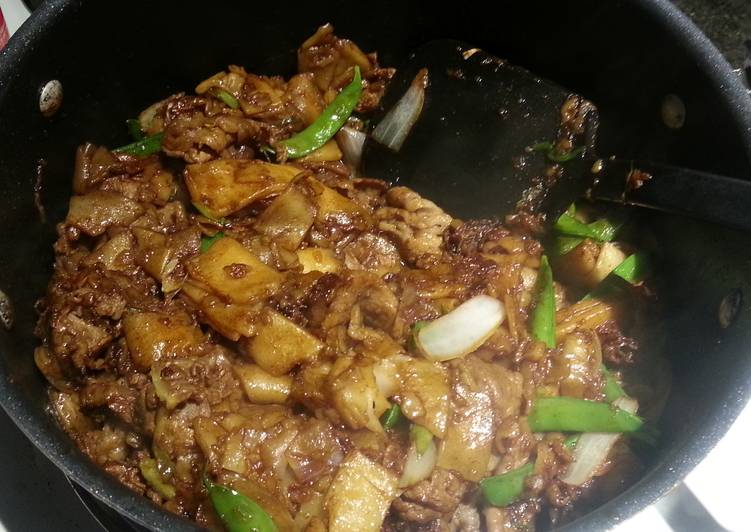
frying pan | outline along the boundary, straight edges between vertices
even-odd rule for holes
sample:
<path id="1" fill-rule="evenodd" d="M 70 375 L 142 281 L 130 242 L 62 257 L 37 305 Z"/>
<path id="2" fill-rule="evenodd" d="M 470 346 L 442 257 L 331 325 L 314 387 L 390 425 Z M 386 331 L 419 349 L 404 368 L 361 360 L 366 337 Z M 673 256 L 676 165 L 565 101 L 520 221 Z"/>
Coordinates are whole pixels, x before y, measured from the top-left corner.
<path id="1" fill-rule="evenodd" d="M 33 365 L 35 301 L 43 295 L 51 269 L 54 226 L 66 213 L 76 144 L 88 140 L 113 147 L 127 142 L 123 121 L 160 97 L 188 88 L 231 63 L 244 65 L 252 72 L 289 75 L 295 68 L 295 47 L 320 24 L 331 21 L 339 34 L 354 39 L 365 51 L 379 50 L 382 64 L 396 64 L 408 51 L 431 39 L 448 37 L 469 41 L 597 101 L 601 114 L 600 146 L 603 152 L 673 164 L 733 176 L 751 176 L 751 101 L 728 64 L 694 25 L 668 2 L 661 0 L 479 3 L 442 6 L 389 0 L 368 4 L 337 0 L 297 4 L 214 1 L 209 4 L 169 1 L 98 2 L 93 0 L 51 0 L 39 8 L 0 55 L 0 241 L 4 247 L 0 267 L 0 289 L 13 301 L 16 319 L 11 330 L 0 329 L 0 403 L 32 443 L 86 490 L 135 522 L 155 530 L 192 530 L 196 527 L 134 495 L 91 464 L 57 426 L 47 411 L 45 384 Z M 744 233 L 670 216 L 647 213 L 640 216 L 645 245 L 654 255 L 659 278 L 668 279 L 659 290 L 658 303 L 664 311 L 665 351 L 672 368 L 672 389 L 659 425 L 661 437 L 647 458 L 642 479 L 618 496 L 567 526 L 579 530 L 604 530 L 655 501 L 691 470 L 720 438 L 748 398 L 751 369 L 751 309 L 742 301 L 733 322 L 717 320 L 720 303 L 751 295 L 751 248 Z M 61 81 L 65 94 L 62 108 L 52 119 L 42 117 L 38 107 L 40 86 L 53 78 Z M 662 125 L 659 106 L 668 93 L 680 96 L 688 111 L 685 125 L 676 131 Z M 46 160 L 41 197 L 49 222 L 41 224 L 32 198 L 38 159 Z"/>

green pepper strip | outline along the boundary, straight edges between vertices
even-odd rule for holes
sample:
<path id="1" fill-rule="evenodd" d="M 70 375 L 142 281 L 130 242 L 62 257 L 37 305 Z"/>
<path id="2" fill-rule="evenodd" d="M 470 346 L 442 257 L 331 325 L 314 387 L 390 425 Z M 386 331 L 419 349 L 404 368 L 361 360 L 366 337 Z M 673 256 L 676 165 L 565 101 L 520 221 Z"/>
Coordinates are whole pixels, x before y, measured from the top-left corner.
<path id="1" fill-rule="evenodd" d="M 277 528 L 272 519 L 261 506 L 244 495 L 230 488 L 212 483 L 209 479 L 204 479 L 204 483 L 215 510 L 229 532 L 277 532 Z"/>
<path id="2" fill-rule="evenodd" d="M 414 443 L 418 454 L 421 455 L 427 450 L 433 438 L 432 433 L 427 429 L 419 425 L 412 425 L 410 428 L 410 438 Z"/>
<path id="3" fill-rule="evenodd" d="M 598 402 L 568 397 L 551 397 L 547 398 L 538 398 L 535 402 L 527 420 L 532 432 L 600 432 L 611 433 L 634 432 L 642 426 L 643 420 L 637 416 L 604 402 Z"/>
<path id="4" fill-rule="evenodd" d="M 392 404 L 390 408 L 384 412 L 380 419 L 382 425 L 386 430 L 390 430 L 396 427 L 401 421 L 405 419 L 398 404 Z"/>
<path id="5" fill-rule="evenodd" d="M 611 242 L 621 225 L 605 219 L 600 219 L 588 224 L 583 223 L 567 213 L 563 213 L 555 223 L 554 228 L 558 233 L 569 236 L 585 238 L 590 238 L 602 242 Z"/>
<path id="6" fill-rule="evenodd" d="M 617 276 L 632 284 L 635 284 L 645 279 L 649 271 L 649 262 L 645 253 L 636 253 L 629 256 L 610 273 Z"/>
<path id="7" fill-rule="evenodd" d="M 574 249 L 585 240 L 579 237 L 561 236 L 555 237 L 555 239 L 550 250 L 551 254 L 556 257 L 560 257 L 568 253 Z"/>
<path id="8" fill-rule="evenodd" d="M 145 157 L 158 152 L 161 150 L 164 134 L 162 133 L 158 133 L 151 136 L 145 137 L 140 140 L 124 146 L 115 149 L 112 151 L 119 153 L 125 153 L 139 157 Z"/>
<path id="9" fill-rule="evenodd" d="M 550 348 L 555 348 L 555 300 L 552 273 L 547 257 L 543 255 L 541 259 L 540 266 L 538 273 L 537 289 L 538 297 L 532 318 L 532 335 L 538 340 L 543 342 Z"/>
<path id="10" fill-rule="evenodd" d="M 542 142 L 535 144 L 531 147 L 532 151 L 545 153 L 546 157 L 550 160 L 558 163 L 567 162 L 577 157 L 585 151 L 585 147 L 581 146 L 566 153 L 559 153 L 555 150 L 555 146 L 550 142 Z"/>
<path id="11" fill-rule="evenodd" d="M 569 451 L 573 451 L 577 444 L 579 439 L 581 436 L 581 434 L 574 434 L 569 436 L 564 440 L 563 444 Z"/>
<path id="12" fill-rule="evenodd" d="M 524 489 L 524 483 L 527 477 L 533 472 L 534 466 L 531 462 L 516 469 L 500 475 L 488 477 L 484 479 L 479 483 L 483 494 L 488 503 L 492 505 L 501 507 L 509 505 L 518 499 L 521 495 Z"/>
<path id="13" fill-rule="evenodd" d="M 129 131 L 129 132 L 134 141 L 139 141 L 144 138 L 144 134 L 141 128 L 140 120 L 134 119 L 129 119 L 125 121 Z"/>
<path id="14" fill-rule="evenodd" d="M 200 251 L 203 253 L 207 252 L 214 243 L 218 240 L 224 237 L 225 235 L 221 230 L 210 237 L 204 235 L 201 239 Z"/>
<path id="15" fill-rule="evenodd" d="M 611 403 L 616 400 L 627 395 L 612 373 L 603 365 L 602 372 L 605 378 L 605 384 L 603 388 L 603 392 L 608 403 Z"/>
<path id="16" fill-rule="evenodd" d="M 287 158 L 293 159 L 303 157 L 322 146 L 331 139 L 344 124 L 354 110 L 358 103 L 362 92 L 362 83 L 359 66 L 355 66 L 353 81 L 344 88 L 324 110 L 313 123 L 304 130 L 289 138 L 278 143 L 285 148 Z"/>
<path id="17" fill-rule="evenodd" d="M 233 109 L 237 109 L 240 107 L 240 103 L 238 99 L 233 95 L 227 91 L 222 89 L 218 89 L 212 93 L 215 97 L 224 103 L 229 107 Z"/>
<path id="18" fill-rule="evenodd" d="M 582 298 L 582 300 L 589 300 L 595 298 L 603 300 L 617 300 L 625 297 L 632 293 L 633 286 L 622 278 L 616 275 L 612 275 L 612 271 L 596 288 Z"/>
<path id="19" fill-rule="evenodd" d="M 624 260 L 593 290 L 582 299 L 587 300 L 594 298 L 605 299 L 618 297 L 628 292 L 631 286 L 644 280 L 647 276 L 649 272 L 649 261 L 646 255 L 642 253 L 635 253 Z"/>

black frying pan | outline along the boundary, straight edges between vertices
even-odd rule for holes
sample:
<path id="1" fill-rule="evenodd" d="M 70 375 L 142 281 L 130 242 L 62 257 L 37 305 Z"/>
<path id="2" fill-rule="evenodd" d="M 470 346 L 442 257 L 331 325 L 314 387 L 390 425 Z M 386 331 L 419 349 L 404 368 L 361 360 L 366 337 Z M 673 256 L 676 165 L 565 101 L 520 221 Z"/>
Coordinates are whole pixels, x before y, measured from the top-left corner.
<path id="1" fill-rule="evenodd" d="M 190 530 L 192 525 L 133 495 L 87 461 L 47 414 L 45 384 L 32 363 L 34 302 L 43 294 L 51 268 L 54 222 L 61 220 L 67 208 L 75 145 L 85 140 L 115 146 L 127 142 L 123 122 L 150 103 L 170 93 L 187 89 L 229 63 L 243 64 L 252 72 L 289 74 L 295 69 L 295 47 L 325 20 L 333 22 L 339 34 L 352 38 L 366 50 L 380 50 L 382 64 L 395 64 L 410 50 L 429 39 L 450 37 L 469 41 L 597 101 L 601 112 L 601 149 L 623 157 L 661 161 L 726 175 L 751 176 L 751 102 L 729 66 L 698 29 L 665 0 L 546 2 L 495 2 L 484 8 L 479 2 L 448 7 L 390 0 L 365 5 L 351 1 L 288 3 L 212 2 L 208 4 L 168 1 L 99 2 L 92 0 L 53 0 L 40 7 L 0 54 L 0 231 L 0 287 L 14 303 L 16 319 L 12 330 L 0 330 L 0 402 L 29 439 L 78 483 L 130 519 L 154 529 Z M 751 251 L 745 234 L 668 215 L 643 214 L 644 244 L 652 251 L 664 283 L 659 294 L 667 330 L 665 350 L 671 362 L 673 387 L 660 425 L 661 439 L 648 457 L 644 477 L 629 490 L 570 525 L 577 530 L 604 530 L 653 502 L 683 477 L 715 444 L 748 398 L 751 364 L 751 310 L 743 303 L 733 324 L 721 327 L 717 309 L 729 293 L 751 294 Z M 49 79 L 60 79 L 66 94 L 61 111 L 50 120 L 38 112 L 39 88 Z M 684 100 L 688 117 L 682 129 L 666 129 L 660 119 L 660 103 L 671 92 Z M 40 224 L 32 198 L 38 159 L 47 160 L 42 197 L 49 223 Z"/>

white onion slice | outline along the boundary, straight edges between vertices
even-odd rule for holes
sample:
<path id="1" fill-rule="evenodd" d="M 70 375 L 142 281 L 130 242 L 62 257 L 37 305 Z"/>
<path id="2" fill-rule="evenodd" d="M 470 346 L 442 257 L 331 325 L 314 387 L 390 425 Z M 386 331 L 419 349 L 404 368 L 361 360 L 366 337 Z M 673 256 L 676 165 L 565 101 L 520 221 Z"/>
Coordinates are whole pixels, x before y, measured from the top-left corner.
<path id="1" fill-rule="evenodd" d="M 374 130 L 372 134 L 373 138 L 382 144 L 395 151 L 399 151 L 413 126 L 419 117 L 423 107 L 425 98 L 425 89 L 427 85 L 428 75 L 427 69 L 421 69 L 411 83 L 409 88 L 396 104 L 386 115 Z"/>
<path id="2" fill-rule="evenodd" d="M 561 480 L 570 485 L 581 486 L 594 476 L 605 462 L 612 447 L 621 435 L 617 433 L 583 433 L 577 442 L 573 454 L 573 460 Z M 613 402 L 613 405 L 632 414 L 636 414 L 638 407 L 638 402 L 634 399 L 627 397 L 622 397 Z"/>
<path id="3" fill-rule="evenodd" d="M 614 243 L 606 242 L 602 244 L 592 275 L 596 283 L 603 281 L 611 272 L 627 258 L 624 252 L 619 249 Z"/>
<path id="4" fill-rule="evenodd" d="M 344 161 L 354 169 L 359 168 L 362 155 L 363 146 L 367 136 L 366 134 L 353 128 L 345 126 L 340 129 L 335 137 L 344 157 Z"/>
<path id="5" fill-rule="evenodd" d="M 414 337 L 417 345 L 426 358 L 435 361 L 444 361 L 464 356 L 479 348 L 495 331 L 505 318 L 505 309 L 502 303 L 495 298 L 485 295 L 479 295 L 468 300 L 450 312 L 422 327 Z"/>
<path id="6" fill-rule="evenodd" d="M 435 440 L 431 440 L 430 444 L 423 454 L 418 454 L 414 442 L 410 445 L 402 475 L 398 483 L 398 487 L 402 488 L 411 486 L 429 477 L 433 470 L 437 461 L 438 454 Z"/>

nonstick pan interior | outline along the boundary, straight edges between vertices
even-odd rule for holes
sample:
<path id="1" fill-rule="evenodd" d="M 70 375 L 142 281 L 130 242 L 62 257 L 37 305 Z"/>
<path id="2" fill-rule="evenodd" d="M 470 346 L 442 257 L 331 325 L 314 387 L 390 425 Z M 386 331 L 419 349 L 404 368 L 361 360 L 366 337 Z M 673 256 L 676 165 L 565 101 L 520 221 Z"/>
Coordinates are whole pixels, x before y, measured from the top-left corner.
<path id="1" fill-rule="evenodd" d="M 188 3 L 135 1 L 120 5 L 90 0 L 53 0 L 37 10 L 0 57 L 0 231 L 5 248 L 0 265 L 0 288 L 14 303 L 16 319 L 13 329 L 0 331 L 0 402 L 31 441 L 83 487 L 133 520 L 154 529 L 189 530 L 194 526 L 133 495 L 85 460 L 47 414 L 45 384 L 33 365 L 35 302 L 43 294 L 51 268 L 54 225 L 66 213 L 76 145 L 86 140 L 114 147 L 127 141 L 124 121 L 154 101 L 176 91 L 189 90 L 199 81 L 234 62 L 255 72 L 288 75 L 295 69 L 295 47 L 321 23 L 332 21 L 338 33 L 353 39 L 366 50 L 379 50 L 382 64 L 394 64 L 415 46 L 433 38 L 450 37 L 472 42 L 591 98 L 602 111 L 601 149 L 608 153 L 667 162 L 728 175 L 751 176 L 751 104 L 723 58 L 686 18 L 665 1 L 571 2 L 522 2 L 455 7 L 424 7 L 421 3 L 388 1 L 364 7 L 340 0 L 296 5 L 219 1 L 199 9 Z M 645 475 L 634 487 L 571 525 L 578 530 L 603 530 L 651 503 L 690 470 L 718 440 L 746 400 L 751 366 L 751 312 L 744 303 L 734 324 L 723 329 L 716 316 L 722 299 L 737 290 L 750 295 L 751 254 L 745 234 L 667 216 L 649 215 L 642 219 L 665 284 L 659 297 L 666 314 L 667 337 L 664 348 L 673 369 L 672 390 L 660 428 L 662 436 L 651 454 Z M 38 88 L 49 79 L 61 80 L 65 93 L 62 110 L 50 120 L 38 113 Z M 685 127 L 674 131 L 661 124 L 659 109 L 666 94 L 678 94 L 688 108 Z M 38 160 L 46 160 L 42 197 L 48 222 L 40 223 L 32 200 Z"/>

